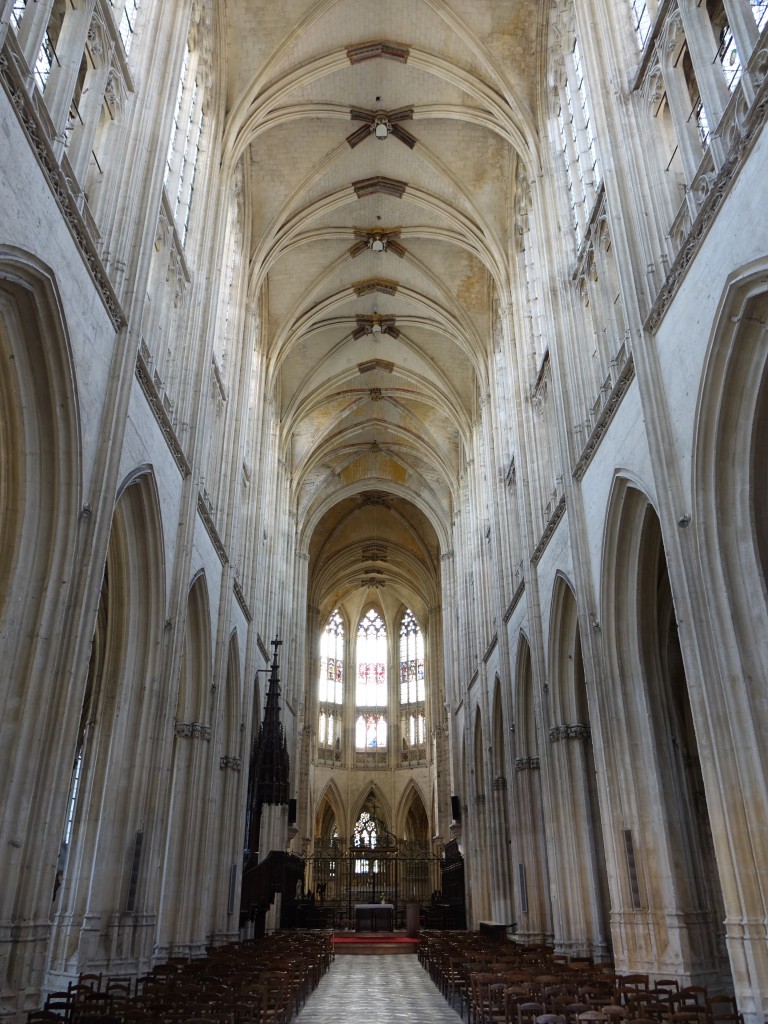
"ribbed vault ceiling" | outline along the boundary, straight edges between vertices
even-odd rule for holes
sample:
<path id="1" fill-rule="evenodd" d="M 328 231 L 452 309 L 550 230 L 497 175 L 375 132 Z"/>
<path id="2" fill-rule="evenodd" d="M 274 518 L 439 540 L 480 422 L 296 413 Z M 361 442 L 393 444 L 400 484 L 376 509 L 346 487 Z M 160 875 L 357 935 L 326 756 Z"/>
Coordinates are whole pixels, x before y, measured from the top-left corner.
<path id="1" fill-rule="evenodd" d="M 231 170 L 240 164 L 251 210 L 251 300 L 260 311 L 270 388 L 279 406 L 281 441 L 303 547 L 311 556 L 314 603 L 321 607 L 343 592 L 366 586 L 371 569 L 409 605 L 434 601 L 440 548 L 448 545 L 462 467 L 487 380 L 495 303 L 509 303 L 515 175 L 518 160 L 534 175 L 537 165 L 533 110 L 537 101 L 544 3 L 527 0 L 312 0 L 234 0 L 226 5 L 228 41 L 227 152 Z M 370 561 L 378 529 L 388 548 L 386 562 Z"/>

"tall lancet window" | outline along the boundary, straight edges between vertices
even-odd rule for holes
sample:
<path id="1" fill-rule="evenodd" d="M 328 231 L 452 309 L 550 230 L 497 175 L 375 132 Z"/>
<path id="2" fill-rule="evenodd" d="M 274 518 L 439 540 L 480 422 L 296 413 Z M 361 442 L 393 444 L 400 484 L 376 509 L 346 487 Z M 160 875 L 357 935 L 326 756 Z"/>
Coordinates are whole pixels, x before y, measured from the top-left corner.
<path id="1" fill-rule="evenodd" d="M 211 62 L 209 20 L 207 8 L 197 0 L 193 5 L 188 38 L 186 42 L 179 77 L 166 165 L 165 186 L 168 199 L 182 244 L 185 244 L 192 206 L 201 147 L 205 132 L 205 117 L 208 98 L 208 84 L 211 77 Z"/>
<path id="2" fill-rule="evenodd" d="M 413 613 L 409 608 L 403 615 L 400 628 L 400 716 L 401 738 L 401 759 L 403 763 L 415 763 L 426 761 L 425 679 L 423 634 Z"/>
<path id="3" fill-rule="evenodd" d="M 358 625 L 356 655 L 356 716 L 355 745 L 359 760 L 361 756 L 369 760 L 385 762 L 387 743 L 387 637 L 386 626 L 380 615 L 372 608 L 362 618 Z"/>
<path id="4" fill-rule="evenodd" d="M 318 687 L 318 761 L 332 764 L 341 762 L 341 733 L 344 673 L 344 623 L 337 608 L 330 616 L 321 638 L 320 676 Z"/>

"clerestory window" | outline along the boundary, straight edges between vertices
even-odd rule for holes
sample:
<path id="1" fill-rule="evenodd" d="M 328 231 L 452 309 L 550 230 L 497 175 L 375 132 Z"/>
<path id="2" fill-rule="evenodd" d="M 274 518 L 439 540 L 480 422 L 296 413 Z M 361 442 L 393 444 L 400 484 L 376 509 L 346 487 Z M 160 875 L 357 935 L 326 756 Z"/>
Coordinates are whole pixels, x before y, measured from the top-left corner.
<path id="1" fill-rule="evenodd" d="M 165 187 L 182 244 L 186 241 L 204 125 L 205 113 L 205 69 L 200 66 L 198 51 L 190 49 L 188 41 L 185 46 L 178 86 L 166 164 Z"/>
<path id="2" fill-rule="evenodd" d="M 119 19 L 117 28 L 126 56 L 130 51 L 136 30 L 141 0 L 108 0 L 113 10 L 115 19 Z"/>
<path id="3" fill-rule="evenodd" d="M 651 30 L 651 19 L 646 0 L 630 0 L 633 22 L 635 33 L 641 49 L 644 48 Z"/>
<path id="4" fill-rule="evenodd" d="M 356 650 L 356 693 L 355 698 L 356 710 L 355 746 L 358 751 L 381 751 L 387 748 L 388 728 L 386 709 L 388 704 L 387 679 L 387 633 L 384 619 L 371 607 L 358 623 Z"/>
<path id="5" fill-rule="evenodd" d="M 327 763 L 337 763 L 341 761 L 342 710 L 344 690 L 344 623 L 337 608 L 329 618 L 321 638 L 320 676 L 318 683 L 318 760 Z"/>
<path id="6" fill-rule="evenodd" d="M 426 760 L 426 736 L 424 648 L 423 634 L 412 611 L 408 609 L 403 615 L 400 628 L 400 717 L 402 760 L 406 763 L 415 763 Z"/>
<path id="7" fill-rule="evenodd" d="M 559 92 L 559 100 L 556 112 L 560 142 L 559 146 L 563 161 L 566 178 L 566 186 L 572 221 L 577 244 L 581 241 L 595 201 L 601 178 L 593 120 L 585 76 L 583 59 L 578 40 L 574 38 L 570 52 L 566 56 Z"/>

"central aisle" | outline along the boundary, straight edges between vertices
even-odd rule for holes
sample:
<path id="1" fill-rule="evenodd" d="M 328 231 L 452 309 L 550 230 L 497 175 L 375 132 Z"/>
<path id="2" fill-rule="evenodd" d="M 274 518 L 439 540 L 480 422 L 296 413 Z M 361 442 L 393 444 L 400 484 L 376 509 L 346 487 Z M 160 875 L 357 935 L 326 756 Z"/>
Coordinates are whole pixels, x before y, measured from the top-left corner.
<path id="1" fill-rule="evenodd" d="M 414 955 L 343 956 L 337 957 L 296 1018 L 297 1024 L 409 1024 L 456 1024 L 463 1019 L 442 997 Z"/>

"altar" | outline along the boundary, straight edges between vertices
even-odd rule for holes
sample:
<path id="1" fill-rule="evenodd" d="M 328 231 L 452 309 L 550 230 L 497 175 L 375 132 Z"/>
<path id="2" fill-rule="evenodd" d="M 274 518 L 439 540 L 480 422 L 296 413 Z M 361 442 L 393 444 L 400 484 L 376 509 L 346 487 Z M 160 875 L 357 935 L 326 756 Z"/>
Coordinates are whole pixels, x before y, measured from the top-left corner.
<path id="1" fill-rule="evenodd" d="M 355 932 L 370 931 L 394 931 L 394 905 L 385 903 L 375 903 L 373 904 L 355 904 L 354 908 L 355 916 Z"/>

